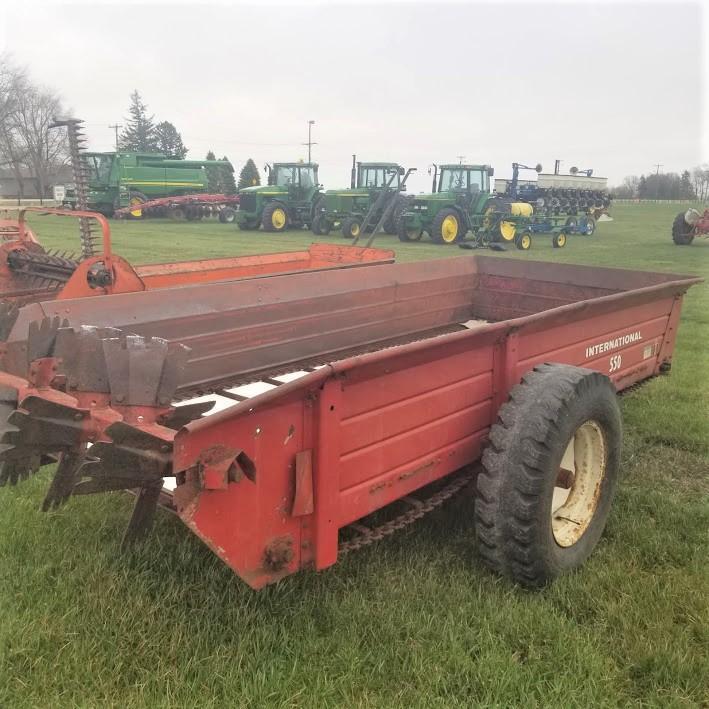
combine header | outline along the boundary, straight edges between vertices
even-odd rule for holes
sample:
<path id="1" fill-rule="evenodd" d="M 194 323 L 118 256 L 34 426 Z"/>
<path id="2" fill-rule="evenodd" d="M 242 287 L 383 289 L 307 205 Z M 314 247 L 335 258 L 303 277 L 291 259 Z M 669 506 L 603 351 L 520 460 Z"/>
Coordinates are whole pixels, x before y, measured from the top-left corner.
<path id="1" fill-rule="evenodd" d="M 698 278 L 468 256 L 424 262 L 302 272 L 110 295 L 5 306 L 1 316 L 2 482 L 18 482 L 54 456 L 59 461 L 43 504 L 45 510 L 61 505 L 71 497 L 132 488 L 138 495 L 124 541 L 133 543 L 148 531 L 159 504 L 167 506 L 250 586 L 257 589 L 304 568 L 325 569 L 342 554 L 385 536 L 440 504 L 474 478 L 472 466 L 483 456 L 474 511 L 481 555 L 491 567 L 528 586 L 537 586 L 582 563 L 595 547 L 608 515 L 618 473 L 621 430 L 615 392 L 670 368 L 682 295 Z M 388 505 L 394 518 L 373 527 L 366 517 Z"/>

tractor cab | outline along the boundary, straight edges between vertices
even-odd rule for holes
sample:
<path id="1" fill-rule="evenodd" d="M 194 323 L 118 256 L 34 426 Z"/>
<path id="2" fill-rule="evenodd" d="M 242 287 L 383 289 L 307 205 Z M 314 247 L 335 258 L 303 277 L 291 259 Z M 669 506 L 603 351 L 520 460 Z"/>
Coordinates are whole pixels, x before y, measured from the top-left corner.
<path id="1" fill-rule="evenodd" d="M 319 187 L 318 178 L 318 165 L 314 163 L 275 163 L 269 173 L 269 185 L 283 188 L 288 192 L 289 198 L 298 201 L 310 201 Z"/>
<path id="2" fill-rule="evenodd" d="M 360 163 L 357 163 L 357 170 L 356 185 L 352 185 L 353 188 L 361 189 L 374 190 L 384 188 L 388 186 L 393 189 L 399 191 L 401 186 L 401 178 L 405 172 L 404 168 L 397 164 L 393 163 Z"/>
<path id="3" fill-rule="evenodd" d="M 465 193 L 471 195 L 490 192 L 489 179 L 493 169 L 486 165 L 459 165 L 441 165 L 438 169 L 437 187 L 434 185 L 434 192 L 444 192 Z"/>

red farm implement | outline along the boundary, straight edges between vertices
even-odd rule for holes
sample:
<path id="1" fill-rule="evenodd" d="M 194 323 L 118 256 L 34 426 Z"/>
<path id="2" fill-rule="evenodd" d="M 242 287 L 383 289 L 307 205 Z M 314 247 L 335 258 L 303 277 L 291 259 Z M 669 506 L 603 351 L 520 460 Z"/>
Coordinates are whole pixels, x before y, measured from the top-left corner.
<path id="1" fill-rule="evenodd" d="M 169 508 L 252 588 L 260 588 L 302 569 L 326 569 L 344 552 L 376 540 L 427 512 L 476 477 L 475 515 L 480 554 L 490 567 L 532 587 L 582 563 L 597 543 L 607 518 L 618 474 L 621 427 L 615 393 L 670 368 L 683 295 L 696 277 L 498 259 L 478 255 L 422 262 L 296 273 L 87 298 L 53 300 L 7 309 L 0 323 L 3 344 L 0 376 L 3 479 L 15 483 L 52 458 L 60 459 L 43 507 L 48 510 L 75 496 L 129 488 L 138 494 L 124 542 L 132 542 L 147 533 L 160 502 Z M 368 517 L 384 507 L 391 511 L 391 520 L 373 528 Z"/>
<path id="2" fill-rule="evenodd" d="M 195 194 L 160 198 L 144 201 L 139 204 L 119 209 L 114 212 L 114 217 L 123 218 L 166 217 L 177 220 L 198 221 L 205 217 L 217 217 L 221 223 L 233 223 L 239 203 L 239 195 L 213 194 Z"/>
<path id="3" fill-rule="evenodd" d="M 0 298 L 20 304 L 43 300 L 91 297 L 176 287 L 182 285 L 267 276 L 278 273 L 306 270 L 317 270 L 389 263 L 394 260 L 394 252 L 386 250 L 314 243 L 306 250 L 249 256 L 219 258 L 134 266 L 113 252 L 109 224 L 105 217 L 97 213 L 38 208 L 21 209 L 16 219 L 0 219 Z M 55 215 L 79 219 L 83 224 L 94 223 L 100 228 L 100 238 L 88 229 L 87 253 L 80 258 L 73 254 L 46 251 L 28 226 L 25 218 L 27 212 Z"/>

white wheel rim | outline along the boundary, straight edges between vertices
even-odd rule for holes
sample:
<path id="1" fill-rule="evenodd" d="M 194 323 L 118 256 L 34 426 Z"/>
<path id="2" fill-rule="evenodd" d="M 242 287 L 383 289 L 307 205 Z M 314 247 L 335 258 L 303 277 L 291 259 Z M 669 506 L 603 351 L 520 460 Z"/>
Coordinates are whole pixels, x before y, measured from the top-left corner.
<path id="1" fill-rule="evenodd" d="M 569 547 L 576 543 L 585 532 L 594 516 L 597 508 L 606 467 L 606 446 L 603 431 L 597 422 L 590 420 L 582 424 L 575 432 L 568 444 L 560 465 L 560 469 L 554 490 L 551 509 L 551 521 L 554 538 L 559 546 Z"/>

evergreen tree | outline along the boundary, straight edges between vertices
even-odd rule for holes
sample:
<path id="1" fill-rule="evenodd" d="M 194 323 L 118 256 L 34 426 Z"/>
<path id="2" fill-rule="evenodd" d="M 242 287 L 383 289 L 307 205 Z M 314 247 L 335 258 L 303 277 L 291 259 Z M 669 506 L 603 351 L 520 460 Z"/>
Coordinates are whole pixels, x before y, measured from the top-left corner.
<path id="1" fill-rule="evenodd" d="M 166 121 L 162 121 L 155 126 L 155 132 L 157 147 L 158 151 L 172 158 L 184 159 L 188 151 L 183 142 L 180 134 L 172 123 Z"/>
<path id="2" fill-rule="evenodd" d="M 227 157 L 225 155 L 222 159 L 226 163 L 222 169 L 222 176 L 223 194 L 237 194 L 237 186 L 235 181 L 233 168 Z"/>
<path id="3" fill-rule="evenodd" d="M 680 195 L 682 199 L 686 199 L 691 200 L 697 198 L 692 183 L 690 173 L 687 169 L 681 174 L 680 187 Z"/>
<path id="4" fill-rule="evenodd" d="M 222 194 L 223 192 L 221 169 L 213 166 L 206 166 L 206 174 L 208 186 L 208 192 L 211 194 Z M 207 154 L 205 159 L 212 161 L 216 160 L 215 154 L 210 150 Z"/>
<path id="5" fill-rule="evenodd" d="M 132 152 L 157 152 L 157 137 L 153 116 L 148 116 L 147 107 L 143 102 L 137 89 L 131 95 L 131 102 L 129 109 L 130 116 L 127 120 L 127 126 L 122 133 L 119 140 L 119 145 L 121 150 Z"/>
<path id="6" fill-rule="evenodd" d="M 240 190 L 246 187 L 256 186 L 261 184 L 260 174 L 256 165 L 253 159 L 249 158 L 242 169 L 240 173 L 238 184 L 238 189 Z"/>
<path id="7" fill-rule="evenodd" d="M 647 198 L 647 181 L 644 175 L 639 178 L 637 191 L 637 195 L 639 199 L 643 199 Z"/>

